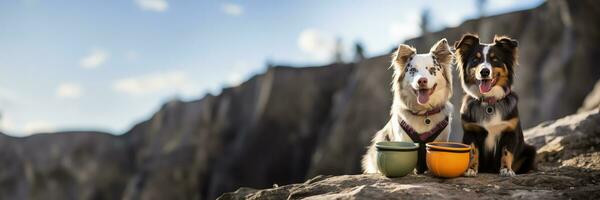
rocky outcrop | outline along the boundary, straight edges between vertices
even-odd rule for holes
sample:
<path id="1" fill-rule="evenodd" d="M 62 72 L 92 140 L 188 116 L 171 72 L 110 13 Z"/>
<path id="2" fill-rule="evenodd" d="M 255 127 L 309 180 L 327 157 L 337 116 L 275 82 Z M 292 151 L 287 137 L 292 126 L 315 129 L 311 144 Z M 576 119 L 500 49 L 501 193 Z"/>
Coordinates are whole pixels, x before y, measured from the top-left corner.
<path id="1" fill-rule="evenodd" d="M 600 175 L 597 171 L 591 172 L 592 177 L 573 169 L 558 169 L 551 172 L 529 174 L 511 178 L 501 177 L 494 174 L 481 174 L 474 178 L 461 177 L 452 179 L 440 179 L 425 175 L 410 175 L 405 177 L 392 179 L 386 178 L 379 175 L 356 175 L 330 176 L 318 176 L 304 183 L 300 184 L 282 186 L 261 190 L 257 190 L 249 188 L 241 188 L 234 192 L 225 194 L 218 198 L 222 200 L 233 199 L 516 199 L 566 199 L 570 198 L 579 199 L 595 199 L 599 198 L 600 187 L 596 182 L 600 181 Z"/>
<path id="2" fill-rule="evenodd" d="M 213 199 L 225 192 L 234 191 L 240 187 L 269 188 L 274 184 L 298 183 L 319 175 L 357 174 L 360 170 L 360 158 L 374 133 L 387 122 L 391 104 L 389 55 L 382 55 L 355 63 L 310 67 L 273 67 L 236 87 L 226 88 L 218 96 L 208 95 L 201 99 L 188 102 L 175 100 L 168 102 L 149 119 L 136 125 L 125 134 L 118 136 L 101 133 L 58 133 L 37 135 L 24 138 L 14 138 L 0 135 L 0 199 Z M 457 27 L 445 29 L 406 42 L 424 52 L 437 38 L 446 37 L 450 41 L 456 40 L 464 33 L 482 30 L 482 38 L 491 38 L 491 33 L 505 34 L 520 40 L 520 63 L 514 89 L 520 96 L 520 104 L 523 126 L 530 127 L 544 120 L 554 119 L 576 112 L 600 75 L 595 59 L 600 52 L 594 45 L 600 43 L 600 25 L 595 17 L 600 15 L 600 2 L 591 0 L 570 1 L 564 0 L 551 0 L 538 8 L 468 21 Z M 355 185 L 364 180 L 391 187 L 396 183 L 369 176 L 346 176 L 359 179 Z M 455 73 L 453 104 L 459 105 L 462 94 L 458 78 Z M 406 179 L 436 186 L 443 180 L 416 176 Z M 587 157 L 560 157 L 560 164 L 586 162 Z M 455 118 L 451 135 L 453 141 L 461 138 L 459 120 Z M 356 188 L 343 188 L 363 196 L 371 187 Z M 316 184 L 321 181 L 339 179 L 320 177 L 305 185 Z M 505 180 L 483 176 L 483 182 Z M 504 187 L 520 188 L 511 180 Z M 548 182 L 543 180 L 527 180 L 516 178 L 524 182 Z M 237 192 L 250 192 L 255 190 L 243 189 Z M 542 173 L 557 173 L 560 171 L 543 171 Z M 532 139 L 533 143 L 547 139 Z M 283 189 L 273 190 L 285 194 Z M 594 157 L 598 153 L 585 154 Z"/>
<path id="3" fill-rule="evenodd" d="M 513 177 L 501 177 L 496 174 L 480 174 L 476 177 L 461 177 L 449 179 L 436 178 L 429 175 L 409 175 L 405 177 L 391 179 L 380 175 L 354 175 L 332 176 L 318 176 L 303 183 L 283 186 L 277 186 L 267 189 L 258 190 L 250 188 L 241 188 L 234 192 L 222 195 L 219 199 L 360 199 L 508 199 L 520 198 L 525 199 L 600 199 L 600 150 L 598 146 L 600 142 L 600 113 L 596 111 L 591 111 L 552 121 L 546 122 L 526 131 L 526 140 L 539 148 L 538 152 L 540 157 L 537 171 Z"/>
<path id="4" fill-rule="evenodd" d="M 539 162 L 556 164 L 557 165 L 600 170 L 600 111 L 597 109 L 562 118 L 558 120 L 545 122 L 533 128 L 526 130 L 525 134 L 527 142 L 534 145 L 538 148 L 538 158 Z"/>
<path id="5" fill-rule="evenodd" d="M 593 90 L 587 96 L 584 101 L 582 106 L 579 108 L 578 112 L 583 112 L 595 109 L 600 109 L 600 81 L 597 81 L 595 85 Z"/>
<path id="6" fill-rule="evenodd" d="M 3 135 L 0 140 L 0 199 L 119 199 L 127 183 L 134 171 L 133 154 L 127 142 L 121 137 L 104 133 L 92 132 L 66 132 L 64 133 L 40 134 L 24 138 L 11 138 Z"/>

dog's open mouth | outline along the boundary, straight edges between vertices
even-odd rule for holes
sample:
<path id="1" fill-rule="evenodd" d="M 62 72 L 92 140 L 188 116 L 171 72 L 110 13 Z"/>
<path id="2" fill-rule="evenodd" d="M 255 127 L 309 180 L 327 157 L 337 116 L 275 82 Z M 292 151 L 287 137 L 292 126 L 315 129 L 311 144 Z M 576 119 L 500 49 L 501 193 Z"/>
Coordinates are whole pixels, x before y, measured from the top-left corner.
<path id="1" fill-rule="evenodd" d="M 496 82 L 497 79 L 495 78 L 491 79 L 487 79 L 479 80 L 479 87 L 480 93 L 485 94 L 483 93 L 488 93 L 492 88 Z"/>
<path id="2" fill-rule="evenodd" d="M 417 102 L 422 105 L 427 103 L 429 101 L 429 97 L 432 95 L 436 88 L 437 84 L 435 84 L 432 88 L 428 89 L 421 89 L 415 90 L 417 97 Z"/>

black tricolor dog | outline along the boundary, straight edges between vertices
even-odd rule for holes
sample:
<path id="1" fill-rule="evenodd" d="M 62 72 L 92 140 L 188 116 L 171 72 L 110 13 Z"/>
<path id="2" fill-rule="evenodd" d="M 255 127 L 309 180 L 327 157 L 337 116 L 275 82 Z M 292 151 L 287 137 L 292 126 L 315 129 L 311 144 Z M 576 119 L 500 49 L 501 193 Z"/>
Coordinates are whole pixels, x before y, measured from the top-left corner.
<path id="1" fill-rule="evenodd" d="M 463 99 L 461 110 L 462 125 L 464 130 L 463 143 L 473 146 L 471 163 L 464 176 L 474 176 L 479 172 L 489 172 L 498 173 L 502 176 L 513 176 L 517 173 L 525 173 L 534 168 L 536 151 L 534 147 L 525 143 L 524 140 L 517 109 L 518 97 L 511 89 L 514 73 L 517 62 L 517 41 L 507 37 L 495 37 L 492 44 L 481 44 L 477 35 L 465 34 L 455 45 L 457 62 L 462 86 L 466 94 Z"/>

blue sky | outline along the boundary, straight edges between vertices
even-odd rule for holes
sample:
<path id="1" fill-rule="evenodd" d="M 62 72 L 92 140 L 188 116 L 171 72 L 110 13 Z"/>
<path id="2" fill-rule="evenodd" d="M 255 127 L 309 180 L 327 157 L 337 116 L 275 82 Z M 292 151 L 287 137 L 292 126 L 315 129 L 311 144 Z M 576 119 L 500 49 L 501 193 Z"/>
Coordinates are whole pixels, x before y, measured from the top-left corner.
<path id="1" fill-rule="evenodd" d="M 336 38 L 340 38 L 349 61 L 353 42 L 359 40 L 365 45 L 368 57 L 386 53 L 401 41 L 419 35 L 419 17 L 422 9 L 430 8 L 433 20 L 433 29 L 459 25 L 465 19 L 474 18 L 477 14 L 474 0 L 438 1 L 399 1 L 385 0 L 369 1 L 315 0 L 293 1 L 225 1 L 161 0 L 57 0 L 53 1 L 31 0 L 9 0 L 0 2 L 0 130 L 14 136 L 23 136 L 38 132 L 72 130 L 97 130 L 120 134 L 136 123 L 146 119 L 165 102 L 174 98 L 186 100 L 199 99 L 207 93 L 218 94 L 223 87 L 236 85 L 254 74 L 265 71 L 265 62 L 297 66 L 325 64 L 331 59 Z M 542 1 L 490 0 L 485 10 L 489 15 L 538 6 Z"/>

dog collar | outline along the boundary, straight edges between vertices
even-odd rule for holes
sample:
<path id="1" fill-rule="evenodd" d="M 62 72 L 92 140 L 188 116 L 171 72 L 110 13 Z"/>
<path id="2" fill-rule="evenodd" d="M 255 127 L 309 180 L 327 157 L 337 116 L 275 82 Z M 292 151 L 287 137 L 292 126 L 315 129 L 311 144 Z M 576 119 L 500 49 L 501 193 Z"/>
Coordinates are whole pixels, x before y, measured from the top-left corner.
<path id="1" fill-rule="evenodd" d="M 511 93 L 511 91 L 510 87 L 504 87 L 504 89 L 506 92 L 506 93 L 503 98 L 498 99 L 494 97 L 487 97 L 487 98 L 482 96 L 480 99 L 482 102 L 485 102 L 490 105 L 494 105 L 497 101 L 502 99 L 507 96 Z"/>
<path id="2" fill-rule="evenodd" d="M 510 87 L 503 87 L 506 92 L 506 94 L 500 99 L 498 99 L 494 97 L 484 98 L 486 97 L 481 97 L 481 101 L 484 102 L 486 102 L 487 105 L 485 105 L 485 111 L 488 115 L 492 115 L 497 112 L 494 111 L 496 110 L 494 105 L 498 102 L 496 101 L 503 99 L 511 93 Z"/>
<path id="3" fill-rule="evenodd" d="M 428 116 L 436 114 L 441 112 L 445 107 L 446 106 L 439 106 L 441 107 L 437 107 L 431 110 L 425 111 L 427 112 L 420 114 L 422 113 L 415 112 L 408 110 L 408 113 L 409 111 L 412 115 L 421 116 Z"/>
<path id="4" fill-rule="evenodd" d="M 402 120 L 400 120 L 400 126 L 413 141 L 414 142 L 423 143 L 422 145 L 421 146 L 425 147 L 424 143 L 430 142 L 432 142 L 447 126 L 449 122 L 449 119 L 447 115 L 446 118 L 438 123 L 435 127 L 430 130 L 426 132 L 420 133 L 420 134 L 413 129 L 406 121 Z"/>

